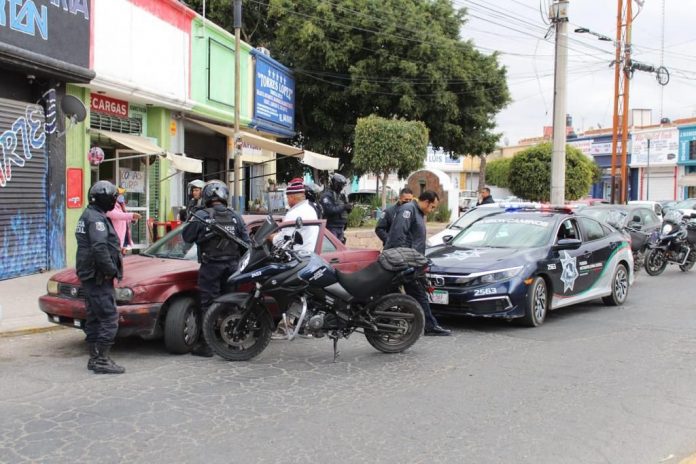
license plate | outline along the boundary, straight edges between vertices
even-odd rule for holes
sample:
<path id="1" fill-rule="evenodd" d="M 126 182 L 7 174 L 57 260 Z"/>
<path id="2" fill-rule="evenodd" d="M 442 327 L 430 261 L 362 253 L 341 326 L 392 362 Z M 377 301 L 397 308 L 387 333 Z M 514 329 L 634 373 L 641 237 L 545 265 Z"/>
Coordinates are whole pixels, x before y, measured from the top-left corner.
<path id="1" fill-rule="evenodd" d="M 77 319 L 74 319 L 73 322 L 74 327 L 79 328 L 81 328 L 81 320 Z"/>
<path id="2" fill-rule="evenodd" d="M 434 304 L 449 305 L 449 296 L 447 291 L 441 290 L 434 290 L 433 292 L 428 294 L 429 302 Z"/>

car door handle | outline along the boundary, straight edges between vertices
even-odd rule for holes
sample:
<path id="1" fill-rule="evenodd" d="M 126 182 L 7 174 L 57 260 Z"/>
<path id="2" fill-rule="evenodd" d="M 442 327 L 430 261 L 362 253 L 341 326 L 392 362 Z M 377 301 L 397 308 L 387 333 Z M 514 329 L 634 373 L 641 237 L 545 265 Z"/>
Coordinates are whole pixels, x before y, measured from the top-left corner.
<path id="1" fill-rule="evenodd" d="M 338 258 L 333 258 L 328 262 L 331 264 L 335 264 L 340 263 L 340 259 Z"/>

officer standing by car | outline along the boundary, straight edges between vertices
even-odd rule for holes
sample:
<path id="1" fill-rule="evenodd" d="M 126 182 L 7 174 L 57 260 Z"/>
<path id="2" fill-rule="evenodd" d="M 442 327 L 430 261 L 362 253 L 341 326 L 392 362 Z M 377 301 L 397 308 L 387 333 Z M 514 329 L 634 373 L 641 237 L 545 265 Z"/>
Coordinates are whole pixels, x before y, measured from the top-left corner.
<path id="1" fill-rule="evenodd" d="M 398 201 L 394 204 L 387 208 L 386 208 L 375 229 L 375 233 L 379 237 L 383 244 L 386 244 L 388 236 L 396 214 L 402 205 L 413 201 L 413 193 L 411 189 L 407 187 L 400 190 Z"/>
<path id="2" fill-rule="evenodd" d="M 223 236 L 209 227 L 208 223 L 216 223 L 234 234 L 244 242 L 250 245 L 250 240 L 242 217 L 228 206 L 229 191 L 226 185 L 220 181 L 210 181 L 203 187 L 202 198 L 205 208 L 190 215 L 187 223 L 182 232 L 182 238 L 188 243 L 196 243 L 199 263 L 198 286 L 200 293 L 200 300 L 199 327 L 201 327 L 207 310 L 215 299 L 220 295 L 228 278 L 236 269 L 240 257 L 244 250 L 237 242 Z M 198 340 L 192 351 L 193 356 L 213 357 L 213 352 L 206 342 L 201 330 L 198 336 Z"/>
<path id="3" fill-rule="evenodd" d="M 427 235 L 426 230 L 426 216 L 436 209 L 440 200 L 436 192 L 427 189 L 419 195 L 417 202 L 412 202 L 402 205 L 395 217 L 384 248 L 388 249 L 400 247 L 411 248 L 425 255 Z M 424 312 L 426 324 L 424 334 L 428 336 L 450 336 L 452 332 L 441 327 L 432 313 L 426 292 L 421 284 L 415 282 L 405 287 L 406 293 L 416 299 L 421 305 Z"/>
<path id="4" fill-rule="evenodd" d="M 76 261 L 76 271 L 85 295 L 87 316 L 84 329 L 90 355 L 87 368 L 98 374 L 121 374 L 125 372 L 124 368 L 116 364 L 110 357 L 110 349 L 114 342 L 118 329 L 118 313 L 116 308 L 113 279 L 122 279 L 122 266 L 121 243 L 111 222 L 106 215 L 115 206 L 118 195 L 117 187 L 108 181 L 98 181 L 89 189 L 89 204 L 78 221 L 75 232 L 77 244 Z"/>
<path id="5" fill-rule="evenodd" d="M 183 222 L 192 214 L 196 211 L 203 209 L 204 206 L 202 202 L 202 190 L 205 185 L 204 180 L 196 179 L 188 183 L 187 187 L 189 200 L 185 209 L 182 208 L 179 212 L 179 220 Z"/>
<path id="6" fill-rule="evenodd" d="M 344 232 L 347 225 L 348 214 L 354 206 L 348 202 L 346 197 L 342 190 L 347 185 L 347 180 L 343 175 L 336 173 L 331 178 L 329 184 L 329 189 L 322 196 L 322 204 L 324 215 L 327 221 L 326 226 L 342 243 L 346 242 Z"/>

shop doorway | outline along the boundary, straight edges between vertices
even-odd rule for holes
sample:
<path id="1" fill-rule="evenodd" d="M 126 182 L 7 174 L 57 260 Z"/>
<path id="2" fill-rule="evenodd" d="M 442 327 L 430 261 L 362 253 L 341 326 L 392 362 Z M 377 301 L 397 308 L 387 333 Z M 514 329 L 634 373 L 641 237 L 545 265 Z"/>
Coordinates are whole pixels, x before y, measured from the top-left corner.
<path id="1" fill-rule="evenodd" d="M 150 190 L 149 186 L 150 172 L 150 156 L 145 156 L 132 150 L 118 149 L 115 151 L 114 170 L 116 185 L 126 189 L 125 195 L 127 210 L 131 212 L 136 212 L 141 215 L 141 219 L 130 226 L 130 231 L 134 249 L 145 249 L 151 241 L 149 236 L 150 212 Z"/>

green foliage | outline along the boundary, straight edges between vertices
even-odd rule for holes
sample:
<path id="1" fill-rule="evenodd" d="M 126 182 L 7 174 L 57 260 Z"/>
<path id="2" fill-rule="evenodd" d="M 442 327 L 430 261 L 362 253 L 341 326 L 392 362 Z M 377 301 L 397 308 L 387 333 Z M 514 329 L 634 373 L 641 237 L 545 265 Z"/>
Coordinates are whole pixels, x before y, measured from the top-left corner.
<path id="1" fill-rule="evenodd" d="M 533 201 L 549 201 L 550 193 L 552 144 L 544 143 L 529 148 L 514 156 L 510 164 L 509 187 L 515 195 Z M 567 200 L 575 200 L 587 196 L 589 189 L 597 175 L 598 168 L 595 162 L 587 157 L 579 150 L 570 146 L 566 146 L 566 169 L 565 196 Z"/>
<path id="2" fill-rule="evenodd" d="M 352 228 L 361 227 L 365 219 L 366 213 L 366 209 L 360 205 L 356 205 L 351 211 L 348 215 L 347 222 L 347 227 Z"/>
<path id="3" fill-rule="evenodd" d="M 471 41 L 461 39 L 460 34 L 466 27 L 466 9 L 455 8 L 450 0 L 343 0 L 339 2 L 320 0 L 268 0 L 268 2 L 245 1 L 242 34 L 254 46 L 263 45 L 271 51 L 273 57 L 295 71 L 296 87 L 296 121 L 297 141 L 310 150 L 341 157 L 343 174 L 352 174 L 353 135 L 357 119 L 373 114 L 384 117 L 423 121 L 429 129 L 431 143 L 449 153 L 480 155 L 492 151 L 500 135 L 495 132 L 495 115 L 510 102 L 505 68 L 499 64 L 497 54 L 487 55 L 478 52 Z M 208 18 L 231 32 L 232 17 L 229 0 L 208 0 Z M 283 162 L 281 181 L 297 168 Z M 202 0 L 188 0 L 200 13 Z"/>
<path id="4" fill-rule="evenodd" d="M 397 171 L 400 178 L 405 178 L 408 174 L 421 168 L 426 154 L 428 141 L 428 130 L 423 122 L 388 119 L 372 115 L 365 118 L 359 118 L 355 130 L 354 152 L 353 161 L 356 170 L 359 174 L 373 173 L 383 179 L 391 172 Z M 383 183 L 381 208 L 386 207 L 386 190 Z"/>
<path id="5" fill-rule="evenodd" d="M 451 217 L 452 211 L 450 210 L 445 202 L 440 202 L 437 209 L 427 215 L 427 221 L 430 222 L 443 222 L 441 223 L 449 222 Z"/>
<path id="6" fill-rule="evenodd" d="M 488 162 L 486 168 L 486 184 L 492 185 L 503 188 L 509 188 L 509 181 L 510 165 L 513 158 L 502 158 Z"/>

